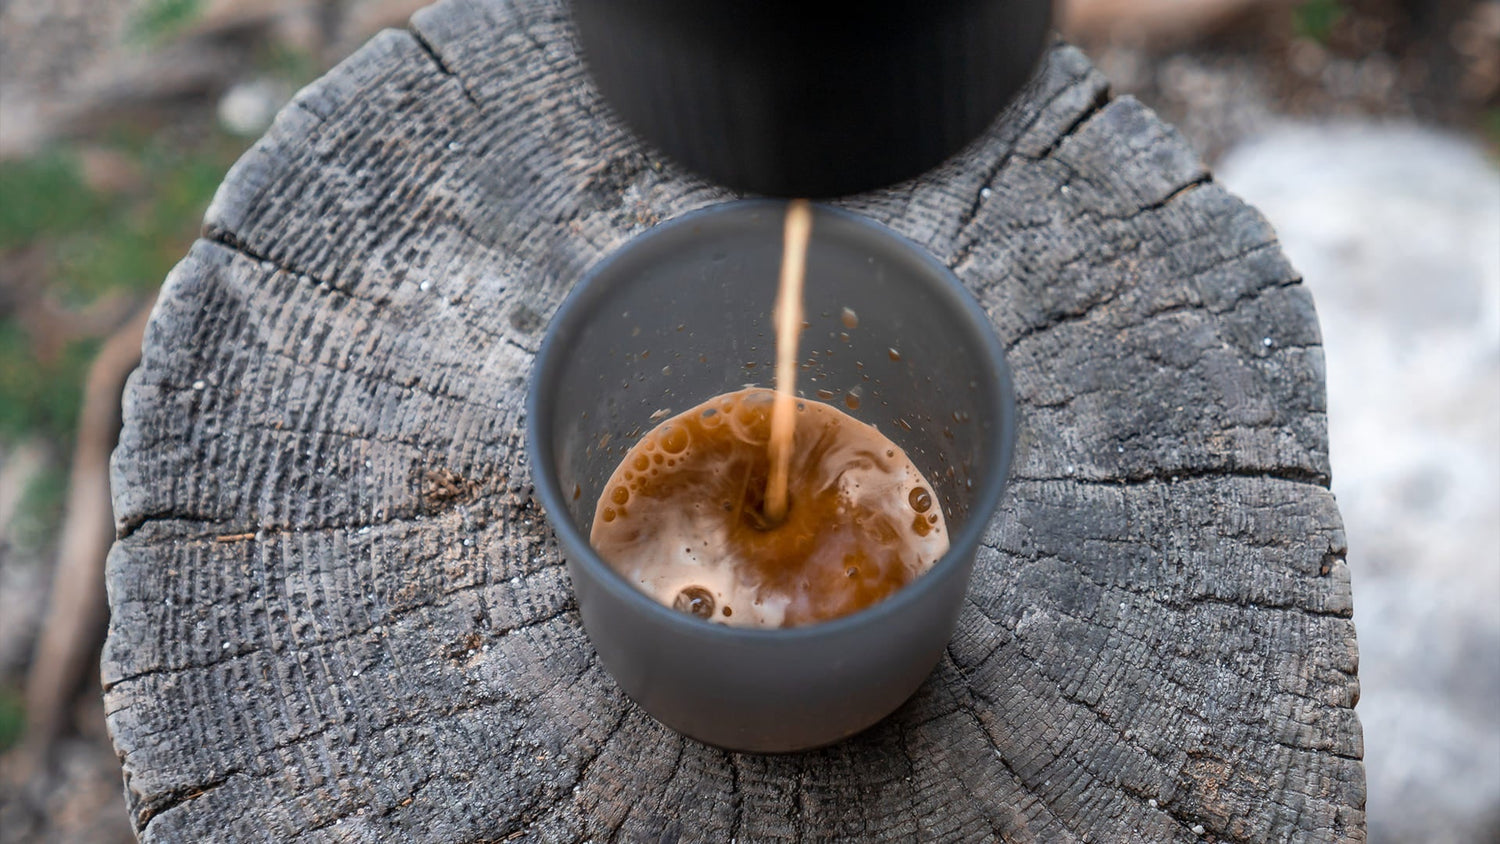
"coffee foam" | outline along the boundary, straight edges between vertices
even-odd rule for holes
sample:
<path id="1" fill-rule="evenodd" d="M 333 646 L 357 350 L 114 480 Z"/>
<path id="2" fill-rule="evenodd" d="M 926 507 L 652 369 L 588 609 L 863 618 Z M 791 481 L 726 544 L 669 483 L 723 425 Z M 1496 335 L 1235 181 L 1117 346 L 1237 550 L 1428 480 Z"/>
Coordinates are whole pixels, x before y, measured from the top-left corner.
<path id="1" fill-rule="evenodd" d="M 876 603 L 928 570 L 949 548 L 946 523 L 932 488 L 902 450 L 874 428 L 825 403 L 798 399 L 790 478 L 790 504 L 784 521 L 768 526 L 763 513 L 773 392 L 755 387 L 717 397 L 663 422 L 634 445 L 613 473 L 596 506 L 591 542 L 605 560 L 657 602 L 721 623 L 750 627 L 798 626 L 841 616 Z"/>

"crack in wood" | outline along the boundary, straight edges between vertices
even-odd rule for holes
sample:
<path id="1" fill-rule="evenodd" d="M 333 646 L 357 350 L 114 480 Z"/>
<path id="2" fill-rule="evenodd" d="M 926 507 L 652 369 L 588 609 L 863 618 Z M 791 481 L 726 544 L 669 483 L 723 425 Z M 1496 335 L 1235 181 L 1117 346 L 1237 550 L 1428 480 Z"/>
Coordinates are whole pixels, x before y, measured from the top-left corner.
<path id="1" fill-rule="evenodd" d="M 726 764 L 729 770 L 731 787 L 730 802 L 732 810 L 732 823 L 729 837 L 731 842 L 737 841 L 743 827 L 743 794 L 740 787 L 740 770 L 736 753 L 729 751 L 721 751 Z"/>
<path id="2" fill-rule="evenodd" d="M 1209 171 L 1205 170 L 1202 174 L 1182 184 L 1163 197 L 1139 207 L 1133 216 L 1165 209 L 1169 205 L 1175 202 L 1187 193 L 1214 182 L 1213 174 Z"/>
<path id="3" fill-rule="evenodd" d="M 196 544 L 217 544 L 218 536 L 251 533 L 253 538 L 268 539 L 286 535 L 301 536 L 328 532 L 355 533 L 361 530 L 397 526 L 414 527 L 423 523 L 431 523 L 452 511 L 468 506 L 464 501 L 437 509 L 425 509 L 415 504 L 409 508 L 384 508 L 367 520 L 340 521 L 294 525 L 265 520 L 251 531 L 250 526 L 233 520 L 181 512 L 150 512 L 127 517 L 128 532 L 117 532 L 116 544 L 138 540 L 137 532 L 147 525 L 162 529 L 152 537 L 189 545 Z M 513 494 L 516 489 L 508 486 L 480 496 L 479 501 Z M 527 508 L 521 505 L 502 501 L 501 506 L 513 507 L 517 516 Z M 561 565 L 561 561 L 544 567 Z"/>
<path id="4" fill-rule="evenodd" d="M 206 795 L 228 783 L 231 778 L 241 774 L 237 769 L 229 769 L 219 776 L 199 784 L 181 787 L 162 793 L 147 801 L 137 810 L 134 820 L 134 826 L 137 834 L 144 837 L 152 821 L 165 813 Z"/>
<path id="5" fill-rule="evenodd" d="M 1010 144 L 983 173 L 969 206 L 959 218 L 959 227 L 955 237 L 958 247 L 947 262 L 950 268 L 957 272 L 971 261 L 973 248 L 979 240 L 979 235 L 970 231 L 978 219 L 986 200 L 986 192 L 995 190 L 995 181 L 1016 156 L 1016 149 L 1062 97 L 1087 83 L 1100 81 L 1089 69 L 1070 77 L 1043 103 L 1037 108 L 1036 113 Z M 1097 112 L 1103 105 L 1093 105 L 1100 101 L 1100 95 L 1108 102 L 1108 84 L 1103 84 L 1091 102 L 1090 109 L 1081 119 L 1086 119 L 1089 114 Z"/>
<path id="6" fill-rule="evenodd" d="M 307 272 L 298 269 L 283 262 L 279 262 L 249 245 L 233 233 L 222 227 L 205 224 L 200 235 L 201 239 L 256 263 L 260 268 L 308 279 L 320 286 L 326 287 L 352 297 L 351 293 Z"/>
<path id="7" fill-rule="evenodd" d="M 411 36 L 417 46 L 429 57 L 439 73 L 454 83 L 462 96 L 475 110 L 482 113 L 486 110 L 483 105 L 468 88 L 461 76 L 451 69 L 438 51 L 420 30 L 414 26 L 408 26 L 404 31 Z"/>
<path id="8" fill-rule="evenodd" d="M 1330 478 L 1326 474 L 1295 466 L 1271 466 L 1265 467 L 1243 466 L 1178 466 L 1148 468 L 1115 476 L 1105 475 L 1090 477 L 1079 475 L 1053 476 L 1034 476 L 1012 475 L 1009 483 L 1067 483 L 1083 485 L 1121 487 L 1162 484 L 1167 486 L 1195 480 L 1241 478 L 1268 480 L 1315 486 L 1329 490 Z"/>
<path id="9" fill-rule="evenodd" d="M 1137 635 L 1124 628 L 1105 625 L 1094 619 L 1053 607 L 1049 612 L 1083 626 L 1094 628 L 1106 635 L 1117 635 L 1129 642 L 1153 650 L 1158 649 L 1163 645 L 1160 640 Z M 1173 711 L 1192 721 L 1203 730 L 1210 730 L 1214 726 L 1200 711 L 1187 702 L 1163 700 L 1158 703 L 1171 707 Z M 1178 691 L 1196 698 L 1203 697 L 1205 689 L 1176 675 L 1163 672 L 1154 672 L 1156 679 L 1170 684 Z M 1274 693 L 1302 702 L 1315 709 L 1325 707 L 1323 699 L 1280 685 Z M 1001 620 L 991 616 L 979 604 L 973 604 L 987 624 L 1014 634 L 1015 630 Z M 996 646 L 981 658 L 979 665 L 998 655 L 1001 648 L 1011 643 L 1007 642 Z M 1258 682 L 1236 673 L 1236 680 L 1252 687 Z M 1348 624 L 1349 619 L 1338 619 Z M 1022 651 L 1023 656 L 1030 657 Z"/>
<path id="10" fill-rule="evenodd" d="M 1091 119 L 1102 111 L 1112 100 L 1110 88 L 1106 86 L 1099 90 L 1087 106 L 1045 146 L 1029 158 L 1036 161 L 1052 158 L 1062 145 L 1080 131 Z"/>
<path id="11" fill-rule="evenodd" d="M 1026 340 L 1069 326 L 1087 322 L 1101 309 L 1114 304 L 1131 289 L 1130 285 L 1122 283 L 1102 296 L 1058 313 L 1039 323 L 1027 327 L 1015 335 L 1005 346 L 1006 353 L 1010 354 Z M 1251 298 L 1270 290 L 1288 287 L 1300 282 L 1299 278 L 1294 282 L 1263 285 L 1237 297 L 1223 310 L 1216 310 L 1201 302 L 1177 302 L 1157 310 L 1136 314 L 1128 325 L 1135 327 L 1143 327 L 1153 320 L 1183 312 L 1200 312 L 1208 314 L 1221 314 L 1231 310 L 1243 300 Z M 1269 247 L 1275 248 L 1278 244 L 1274 240 L 1222 257 L 1199 269 L 1186 280 L 1191 281 L 1219 268 L 1241 261 Z M 1052 274 L 1058 278 L 1073 267 L 1082 264 L 1094 265 L 1095 255 L 1081 254 L 1058 266 Z M 1137 242 L 1129 249 L 1108 257 L 1104 263 L 1113 264 L 1131 254 L 1139 254 L 1149 242 L 1143 239 Z"/>
<path id="12" fill-rule="evenodd" d="M 375 631 L 419 611 L 436 609 L 458 595 L 479 590 L 515 591 L 510 581 L 466 584 L 438 593 L 426 601 L 391 609 L 367 627 L 351 629 L 331 636 L 303 640 L 278 646 L 271 642 L 237 650 L 226 650 L 207 661 L 155 666 L 131 673 L 106 682 L 102 690 L 107 694 L 125 685 L 155 676 L 172 676 L 194 672 L 211 671 L 222 665 L 265 653 L 273 655 L 314 650 L 328 650 L 363 637 L 385 639 L 385 635 L 377 635 Z M 544 614 L 492 632 L 488 638 L 498 640 L 508 635 L 549 623 L 577 610 L 575 601 L 570 597 L 564 604 Z M 559 562 L 518 577 L 524 578 L 554 568 L 563 568 L 566 563 Z M 291 605 L 291 601 L 281 601 L 278 605 Z"/>

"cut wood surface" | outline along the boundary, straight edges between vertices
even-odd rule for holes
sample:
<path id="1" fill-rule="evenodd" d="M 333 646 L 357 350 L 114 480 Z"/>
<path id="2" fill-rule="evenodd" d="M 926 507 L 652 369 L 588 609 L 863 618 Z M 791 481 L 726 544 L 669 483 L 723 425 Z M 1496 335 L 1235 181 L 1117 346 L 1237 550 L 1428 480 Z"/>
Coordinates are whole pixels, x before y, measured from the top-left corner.
<path id="1" fill-rule="evenodd" d="M 956 638 L 928 683 L 892 717 L 855 739 L 815 753 L 770 757 L 731 754 L 678 737 L 633 706 L 599 665 L 581 627 L 557 545 L 533 497 L 522 434 L 524 386 L 547 320 L 586 267 L 657 222 L 733 197 L 639 147 L 606 114 L 577 61 L 564 13 L 554 0 L 447 0 L 377 38 L 298 96 L 223 183 L 199 241 L 166 282 L 128 391 L 112 483 L 119 536 L 108 561 L 111 626 L 101 670 L 133 825 L 146 840 L 1098 841 L 1363 841 L 1365 831 L 1356 647 L 1343 527 L 1328 485 L 1323 359 L 1313 303 L 1261 216 L 1221 188 L 1178 135 L 1132 98 L 1114 98 L 1081 53 L 1061 44 L 1049 53 L 1031 90 L 988 135 L 926 178 L 842 203 L 898 230 L 949 264 L 989 312 L 1007 349 L 1023 414 L 1012 487 L 988 532 Z"/>

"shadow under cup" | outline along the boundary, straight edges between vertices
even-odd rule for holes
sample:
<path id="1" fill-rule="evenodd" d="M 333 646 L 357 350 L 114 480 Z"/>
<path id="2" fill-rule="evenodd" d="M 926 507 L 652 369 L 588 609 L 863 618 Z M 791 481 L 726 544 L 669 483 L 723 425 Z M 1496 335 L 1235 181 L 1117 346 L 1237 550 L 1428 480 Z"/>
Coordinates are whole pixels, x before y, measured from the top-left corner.
<path id="1" fill-rule="evenodd" d="M 1001 348 L 985 315 L 944 265 L 888 229 L 851 213 L 815 205 L 805 289 L 806 328 L 800 339 L 798 393 L 819 396 L 879 430 L 904 449 L 930 482 L 947 518 L 951 549 L 930 571 L 874 607 L 835 620 L 793 629 L 744 629 L 709 623 L 659 605 L 607 565 L 588 543 L 596 501 L 616 466 L 636 440 L 666 417 L 751 383 L 773 386 L 775 350 L 772 314 L 781 257 L 785 202 L 750 199 L 685 215 L 639 236 L 592 269 L 564 302 L 543 343 L 530 389 L 527 433 L 535 487 L 563 548 L 585 629 L 606 669 L 633 700 L 663 724 L 700 741 L 738 751 L 786 752 L 824 745 L 852 735 L 889 714 L 912 694 L 938 662 L 954 629 L 981 536 L 1004 487 L 1015 431 L 1014 402 Z"/>

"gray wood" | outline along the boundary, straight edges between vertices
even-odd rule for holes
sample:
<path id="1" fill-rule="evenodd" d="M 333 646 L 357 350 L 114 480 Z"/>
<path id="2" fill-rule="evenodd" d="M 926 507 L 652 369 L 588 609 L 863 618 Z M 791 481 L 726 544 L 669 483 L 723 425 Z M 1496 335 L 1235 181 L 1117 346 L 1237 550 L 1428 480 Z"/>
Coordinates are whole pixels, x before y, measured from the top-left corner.
<path id="1" fill-rule="evenodd" d="M 387 31 L 300 95 L 230 174 L 209 211 L 203 237 L 167 280 L 130 387 L 113 479 L 119 538 L 108 560 L 111 628 L 102 666 L 107 708 L 134 825 L 145 840 L 670 840 L 1363 841 L 1365 820 L 1356 652 L 1344 534 L 1328 482 L 1323 363 L 1314 305 L 1262 217 L 1218 186 L 1178 135 L 1132 98 L 1109 98 L 1104 80 L 1074 48 L 1054 48 L 1031 91 L 991 133 L 930 177 L 846 202 L 946 259 L 981 300 L 1008 346 L 1024 416 L 1013 488 L 989 532 L 958 634 L 930 682 L 890 720 L 823 752 L 781 757 L 731 755 L 676 737 L 626 701 L 598 665 L 582 632 L 556 546 L 531 495 L 521 432 L 523 387 L 541 334 L 564 293 L 590 263 L 656 222 L 730 197 L 631 144 L 584 82 L 555 0 L 449 0 L 419 13 L 408 31 Z"/>

